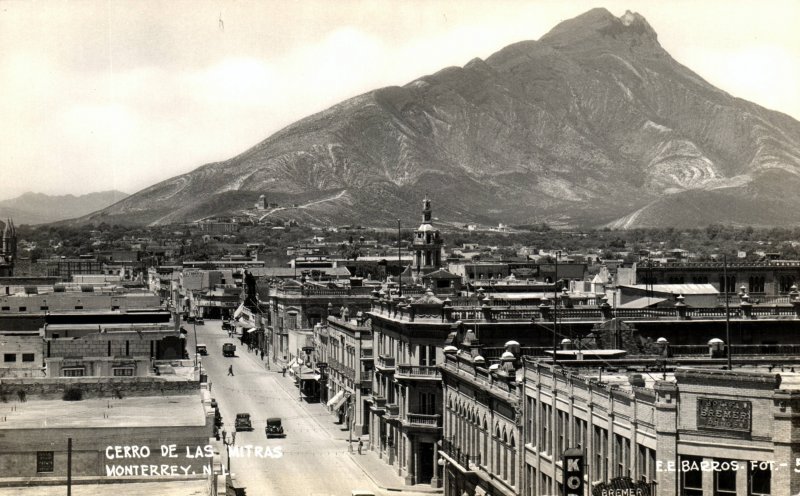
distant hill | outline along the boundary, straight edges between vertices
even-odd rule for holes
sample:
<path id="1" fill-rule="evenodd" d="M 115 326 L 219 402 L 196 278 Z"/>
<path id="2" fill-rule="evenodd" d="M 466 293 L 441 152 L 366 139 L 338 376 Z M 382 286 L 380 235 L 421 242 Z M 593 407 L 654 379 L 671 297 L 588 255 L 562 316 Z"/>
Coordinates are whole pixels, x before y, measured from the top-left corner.
<path id="1" fill-rule="evenodd" d="M 128 197 L 128 194 L 116 190 L 91 193 L 79 196 L 69 195 L 63 195 L 53 196 L 40 193 L 27 192 L 16 198 L 0 201 L 0 219 L 11 218 L 16 225 L 28 224 L 32 225 L 53 222 L 83 216 L 102 209 Z"/>
<path id="2" fill-rule="evenodd" d="M 800 121 L 725 93 L 673 59 L 659 44 L 655 31 L 642 16 L 629 12 L 619 18 L 604 9 L 595 9 L 557 25 L 539 40 L 514 43 L 483 60 L 475 58 L 463 67 L 449 67 L 400 87 L 385 87 L 356 97 L 294 123 L 228 161 L 208 164 L 143 190 L 107 208 L 77 221 L 87 223 L 165 224 L 202 219 L 209 216 L 248 213 L 261 193 L 281 208 L 256 214 L 262 217 L 319 224 L 392 225 L 395 219 L 417 219 L 423 195 L 432 197 L 434 213 L 442 222 L 528 224 L 544 222 L 557 226 L 688 227 L 712 224 L 800 225 Z"/>

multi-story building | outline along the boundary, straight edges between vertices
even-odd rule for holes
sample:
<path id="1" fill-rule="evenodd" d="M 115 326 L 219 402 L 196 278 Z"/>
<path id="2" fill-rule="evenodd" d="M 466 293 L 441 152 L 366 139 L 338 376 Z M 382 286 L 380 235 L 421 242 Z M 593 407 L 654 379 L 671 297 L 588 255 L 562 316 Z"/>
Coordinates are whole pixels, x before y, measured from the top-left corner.
<path id="1" fill-rule="evenodd" d="M 441 479 L 441 468 L 438 464 L 437 443 L 441 437 L 442 421 L 442 402 L 441 375 L 437 366 L 442 360 L 442 347 L 449 334 L 454 331 L 454 324 L 443 318 L 442 303 L 430 290 L 419 299 L 380 300 L 368 314 L 372 320 L 374 361 L 375 371 L 369 417 L 369 446 L 387 463 L 397 468 L 398 474 L 404 477 L 407 484 L 429 484 L 439 488 Z"/>
<path id="2" fill-rule="evenodd" d="M 284 281 L 273 284 L 256 276 L 256 283 L 259 301 L 258 308 L 265 308 L 266 342 L 265 353 L 270 354 L 270 360 L 286 364 L 299 357 L 307 358 L 303 348 L 313 347 L 314 338 L 313 329 L 316 324 L 324 322 L 331 315 L 343 315 L 344 308 L 351 317 L 370 309 L 372 288 L 366 287 L 332 286 L 309 282 L 303 283 L 293 280 Z"/>
<path id="3" fill-rule="evenodd" d="M 184 355 L 185 343 L 182 336 L 172 323 L 152 324 L 61 324 L 45 326 L 41 331 L 41 338 L 38 344 L 42 348 L 47 377 L 118 376 L 144 376 L 152 374 L 155 360 L 183 359 Z"/>
<path id="4" fill-rule="evenodd" d="M 444 393 L 444 431 L 439 454 L 443 468 L 444 494 L 458 496 L 464 494 L 487 495 L 515 495 L 521 493 L 520 456 L 522 444 L 522 413 L 520 409 L 520 394 L 522 373 L 519 369 L 520 346 L 514 341 L 508 342 L 499 364 L 491 365 L 480 353 L 480 349 L 463 340 L 458 347 L 452 346 L 445 347 L 445 360 L 441 367 Z"/>
<path id="5" fill-rule="evenodd" d="M 628 488 L 632 494 L 731 495 L 791 495 L 800 491 L 800 475 L 794 471 L 794 462 L 800 453 L 798 373 L 765 366 L 733 370 L 714 368 L 678 367 L 671 373 L 644 373 L 620 360 L 616 372 L 585 366 L 565 366 L 554 370 L 552 365 L 525 357 L 522 401 L 524 444 L 521 495 L 562 494 L 566 467 L 562 458 L 567 449 L 574 448 L 582 460 L 583 472 L 582 483 L 593 490 Z"/>
<path id="6" fill-rule="evenodd" d="M 370 396 L 372 391 L 373 363 L 373 345 L 371 325 L 362 313 L 353 318 L 346 314 L 340 317 L 330 315 L 324 324 L 315 325 L 315 344 L 316 368 L 325 379 L 323 390 L 322 399 L 341 422 L 351 428 L 355 435 L 367 434 L 369 425 L 369 405 L 366 398 Z"/>
<path id="7" fill-rule="evenodd" d="M 636 265 L 637 283 L 646 285 L 659 284 L 681 284 L 686 283 L 711 284 L 721 293 L 734 294 L 743 290 L 755 299 L 771 300 L 781 297 L 785 298 L 800 279 L 800 261 L 794 260 L 785 261 L 777 260 L 771 260 L 760 262 L 732 262 L 728 263 L 718 262 L 686 262 L 660 263 L 645 261 Z"/>

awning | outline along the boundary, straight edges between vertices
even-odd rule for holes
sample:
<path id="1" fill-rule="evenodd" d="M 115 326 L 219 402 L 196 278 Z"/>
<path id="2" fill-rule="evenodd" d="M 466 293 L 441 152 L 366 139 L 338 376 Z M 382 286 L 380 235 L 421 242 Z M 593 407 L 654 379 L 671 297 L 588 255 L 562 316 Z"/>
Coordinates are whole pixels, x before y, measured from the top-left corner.
<path id="1" fill-rule="evenodd" d="M 253 324 L 249 322 L 244 321 L 240 319 L 234 322 L 234 326 L 239 327 L 245 328 L 249 328 L 253 327 Z"/>
<path id="2" fill-rule="evenodd" d="M 244 303 L 241 303 L 238 307 L 234 313 L 234 319 L 237 319 L 242 313 L 244 309 Z"/>
<path id="3" fill-rule="evenodd" d="M 343 390 L 339 392 L 344 394 L 332 405 L 332 410 L 337 411 L 342 408 L 342 406 L 346 403 L 350 396 L 350 393 L 344 393 Z M 337 397 L 338 395 L 339 393 L 337 393 Z"/>
<path id="4" fill-rule="evenodd" d="M 250 333 L 257 331 L 257 328 L 250 328 L 245 332 Z"/>
<path id="5" fill-rule="evenodd" d="M 343 397 L 344 397 L 345 390 L 341 390 L 333 396 L 326 404 L 326 406 L 330 407 L 336 403 Z"/>

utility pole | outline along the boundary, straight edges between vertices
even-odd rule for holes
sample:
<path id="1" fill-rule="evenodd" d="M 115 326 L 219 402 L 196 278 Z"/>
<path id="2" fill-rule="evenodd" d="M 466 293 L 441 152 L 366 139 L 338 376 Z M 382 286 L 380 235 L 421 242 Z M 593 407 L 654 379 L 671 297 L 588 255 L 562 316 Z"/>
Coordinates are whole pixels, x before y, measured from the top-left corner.
<path id="1" fill-rule="evenodd" d="M 403 271 L 401 259 L 401 223 L 400 219 L 397 219 L 398 231 L 398 242 L 397 240 L 398 248 L 398 264 L 400 272 L 399 275 L 398 296 L 402 298 L 402 271 Z"/>
<path id="2" fill-rule="evenodd" d="M 553 365 L 556 366 L 557 362 L 557 348 L 558 326 L 558 260 L 560 257 L 561 252 L 556 250 L 555 264 L 554 285 L 554 307 L 553 318 L 554 322 L 553 337 Z"/>
<path id="3" fill-rule="evenodd" d="M 725 304 L 726 328 L 727 364 L 727 369 L 732 371 L 732 359 L 731 355 L 732 350 L 730 334 L 729 297 L 728 299 L 729 287 L 729 281 L 727 275 L 727 256 L 723 254 L 723 275 L 725 291 L 724 292 Z"/>
<path id="4" fill-rule="evenodd" d="M 71 496 L 71 486 L 72 478 L 71 480 L 72 462 L 72 438 L 68 438 L 67 455 L 67 496 Z"/>

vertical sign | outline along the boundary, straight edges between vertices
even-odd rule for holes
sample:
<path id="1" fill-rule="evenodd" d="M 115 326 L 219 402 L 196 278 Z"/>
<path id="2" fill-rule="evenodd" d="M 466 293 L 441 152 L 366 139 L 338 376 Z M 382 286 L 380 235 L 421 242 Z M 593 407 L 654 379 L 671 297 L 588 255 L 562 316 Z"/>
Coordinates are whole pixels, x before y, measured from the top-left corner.
<path id="1" fill-rule="evenodd" d="M 562 456 L 563 476 L 563 496 L 584 496 L 584 457 L 582 449 L 576 448 L 565 450 Z"/>

